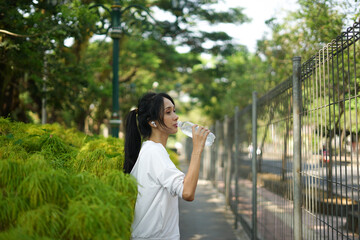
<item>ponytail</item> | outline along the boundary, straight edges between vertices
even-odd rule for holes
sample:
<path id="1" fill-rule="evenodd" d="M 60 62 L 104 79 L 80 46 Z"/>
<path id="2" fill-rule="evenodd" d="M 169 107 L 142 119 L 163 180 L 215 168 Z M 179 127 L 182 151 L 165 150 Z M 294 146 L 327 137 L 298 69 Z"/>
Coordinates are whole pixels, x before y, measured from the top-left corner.
<path id="1" fill-rule="evenodd" d="M 128 115 L 126 122 L 125 146 L 124 150 L 125 150 L 124 172 L 126 173 L 130 173 L 135 164 L 139 154 L 141 145 L 141 138 L 140 133 L 137 126 L 137 120 L 136 118 L 137 110 L 132 110 Z"/>

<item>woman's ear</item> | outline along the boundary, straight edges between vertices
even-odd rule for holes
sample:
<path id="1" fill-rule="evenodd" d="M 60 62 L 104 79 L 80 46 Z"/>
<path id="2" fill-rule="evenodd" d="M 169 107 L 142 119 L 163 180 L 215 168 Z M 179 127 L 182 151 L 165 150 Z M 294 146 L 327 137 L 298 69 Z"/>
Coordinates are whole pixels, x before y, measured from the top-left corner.
<path id="1" fill-rule="evenodd" d="M 157 127 L 156 123 L 153 121 L 150 122 L 150 123 L 153 127 Z"/>

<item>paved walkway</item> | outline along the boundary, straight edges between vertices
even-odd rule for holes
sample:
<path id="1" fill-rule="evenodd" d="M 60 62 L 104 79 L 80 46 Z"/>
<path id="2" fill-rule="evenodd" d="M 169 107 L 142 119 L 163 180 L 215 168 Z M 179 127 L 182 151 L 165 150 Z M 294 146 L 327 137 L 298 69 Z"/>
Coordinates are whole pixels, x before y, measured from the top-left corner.
<path id="1" fill-rule="evenodd" d="M 222 194 L 217 192 L 209 181 L 199 180 L 194 202 L 189 202 L 179 199 L 180 219 L 180 230 L 181 240 L 246 240 L 250 239 L 242 228 L 242 226 L 238 223 L 238 229 L 234 230 L 234 217 L 232 213 L 225 205 L 225 200 Z M 187 168 L 186 163 L 182 162 L 181 168 L 186 174 Z"/>

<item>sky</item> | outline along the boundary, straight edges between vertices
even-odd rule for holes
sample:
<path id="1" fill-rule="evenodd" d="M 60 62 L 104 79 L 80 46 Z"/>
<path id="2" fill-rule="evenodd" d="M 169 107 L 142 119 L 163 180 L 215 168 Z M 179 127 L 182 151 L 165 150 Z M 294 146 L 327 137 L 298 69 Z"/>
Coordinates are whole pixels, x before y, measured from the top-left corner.
<path id="1" fill-rule="evenodd" d="M 247 46 L 250 52 L 255 52 L 256 42 L 257 40 L 261 39 L 266 32 L 269 32 L 269 28 L 266 27 L 265 21 L 273 17 L 276 17 L 281 19 L 286 15 L 285 12 L 290 10 L 293 11 L 299 8 L 295 0 L 220 0 L 219 2 L 223 1 L 215 8 L 221 10 L 225 10 L 230 7 L 240 7 L 244 8 L 243 13 L 248 16 L 251 20 L 251 22 L 242 24 L 237 26 L 232 24 L 221 24 L 214 27 L 216 29 L 221 29 L 229 34 L 238 43 Z M 209 26 L 204 25 L 200 28 L 205 29 L 210 29 Z"/>

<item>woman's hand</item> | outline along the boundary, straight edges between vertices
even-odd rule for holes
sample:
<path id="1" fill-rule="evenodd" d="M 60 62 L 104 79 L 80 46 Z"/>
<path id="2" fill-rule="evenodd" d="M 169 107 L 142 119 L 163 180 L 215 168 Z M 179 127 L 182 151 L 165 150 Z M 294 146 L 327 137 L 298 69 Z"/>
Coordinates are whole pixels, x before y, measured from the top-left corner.
<path id="1" fill-rule="evenodd" d="M 193 153 L 197 153 L 201 154 L 204 148 L 206 139 L 210 132 L 211 131 L 206 128 L 202 127 L 202 126 L 195 125 L 192 127 L 193 149 Z"/>

